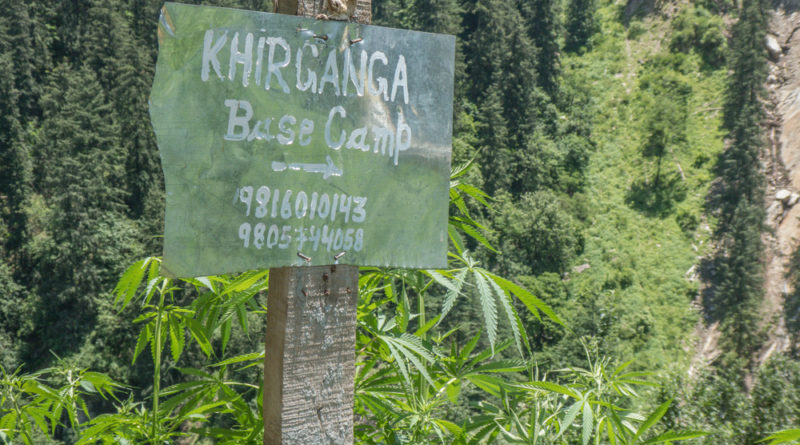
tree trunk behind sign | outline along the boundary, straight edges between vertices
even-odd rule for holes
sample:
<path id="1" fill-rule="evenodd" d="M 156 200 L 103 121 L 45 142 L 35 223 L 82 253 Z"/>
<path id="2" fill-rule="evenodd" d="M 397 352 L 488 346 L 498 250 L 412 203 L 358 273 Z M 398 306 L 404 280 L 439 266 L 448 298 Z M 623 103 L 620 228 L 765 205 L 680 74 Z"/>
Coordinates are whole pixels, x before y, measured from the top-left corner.
<path id="1" fill-rule="evenodd" d="M 269 281 L 267 327 L 265 350 L 263 410 L 265 427 L 264 445 L 321 444 L 341 444 L 348 445 L 353 443 L 353 400 L 354 388 L 356 311 L 358 291 L 358 266 L 331 266 L 297 267 L 271 269 Z M 323 0 L 275 0 L 275 12 L 312 17 L 327 13 L 323 7 Z M 371 22 L 371 0 L 357 0 L 355 13 L 351 20 L 367 24 Z"/>

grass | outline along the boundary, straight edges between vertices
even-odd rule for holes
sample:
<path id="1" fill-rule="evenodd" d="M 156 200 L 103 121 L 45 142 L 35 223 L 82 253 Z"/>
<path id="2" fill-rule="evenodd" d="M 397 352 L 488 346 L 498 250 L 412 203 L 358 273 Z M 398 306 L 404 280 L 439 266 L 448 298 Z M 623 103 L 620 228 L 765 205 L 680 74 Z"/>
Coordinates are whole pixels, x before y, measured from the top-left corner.
<path id="1" fill-rule="evenodd" d="M 655 200 L 655 209 L 644 209 L 632 203 L 631 196 L 642 181 L 650 161 L 642 158 L 640 148 L 646 137 L 641 117 L 646 113 L 639 96 L 639 76 L 645 63 L 658 55 L 668 53 L 669 22 L 653 15 L 634 22 L 636 33 L 630 33 L 618 20 L 619 6 L 604 2 L 599 11 L 602 29 L 595 38 L 592 50 L 580 56 L 569 55 L 564 58 L 565 77 L 577 84 L 586 83 L 593 97 L 593 138 L 598 146 L 590 161 L 585 195 L 590 198 L 584 251 L 574 264 L 587 263 L 592 267 L 579 274 L 573 273 L 568 284 L 573 300 L 566 311 L 576 319 L 581 298 L 595 298 L 598 313 L 610 318 L 608 332 L 601 332 L 607 353 L 620 358 L 635 358 L 638 366 L 653 370 L 675 368 L 686 369 L 692 352 L 691 335 L 700 316 L 689 305 L 697 292 L 697 284 L 689 281 L 689 271 L 708 246 L 710 231 L 703 218 L 705 198 L 714 176 L 714 161 L 724 146 L 719 107 L 724 83 L 724 71 L 704 68 L 699 56 L 689 55 L 684 63 L 684 76 L 692 90 L 688 105 L 687 142 L 664 157 L 664 169 L 674 175 L 677 188 L 686 192 L 665 195 L 661 201 Z M 651 189 L 638 190 L 646 200 Z M 680 179 L 677 164 L 683 172 L 684 179 Z"/>

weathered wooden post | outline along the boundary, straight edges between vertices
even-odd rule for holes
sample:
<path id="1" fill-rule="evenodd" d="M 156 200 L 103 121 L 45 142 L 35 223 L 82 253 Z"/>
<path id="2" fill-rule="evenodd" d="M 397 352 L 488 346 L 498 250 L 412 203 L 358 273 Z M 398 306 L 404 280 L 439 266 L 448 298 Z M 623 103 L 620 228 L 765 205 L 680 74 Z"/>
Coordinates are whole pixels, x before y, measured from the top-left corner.
<path id="1" fill-rule="evenodd" d="M 276 268 L 270 271 L 264 377 L 264 444 L 351 444 L 353 440 L 353 393 L 358 266 L 328 266 Z"/>
<path id="2" fill-rule="evenodd" d="M 269 281 L 267 326 L 265 346 L 263 410 L 264 414 L 264 445 L 311 444 L 353 444 L 353 410 L 356 310 L 358 291 L 358 267 L 347 265 L 271 268 Z M 323 9 L 323 0 L 275 0 L 275 12 L 308 17 L 331 13 Z M 371 0 L 358 0 L 352 19 L 360 23 L 368 24 L 371 20 Z"/>
<path id="3" fill-rule="evenodd" d="M 270 268 L 264 380 L 264 444 L 352 444 L 358 265 L 413 268 L 446 267 L 448 198 L 455 38 L 446 36 L 369 26 L 371 0 L 277 0 L 274 10 L 291 16 L 165 2 L 159 22 L 159 55 L 150 102 L 150 112 L 159 147 L 167 187 L 163 271 L 174 276 L 189 277 Z"/>

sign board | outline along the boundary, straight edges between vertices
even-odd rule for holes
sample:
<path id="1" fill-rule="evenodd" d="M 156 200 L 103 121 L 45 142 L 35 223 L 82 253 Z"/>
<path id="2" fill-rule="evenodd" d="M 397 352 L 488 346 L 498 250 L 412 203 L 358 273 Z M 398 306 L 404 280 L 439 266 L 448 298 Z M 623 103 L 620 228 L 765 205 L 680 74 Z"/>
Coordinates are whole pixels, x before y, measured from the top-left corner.
<path id="1" fill-rule="evenodd" d="M 344 264 L 415 268 L 446 267 L 448 196 L 451 145 L 454 37 L 349 23 L 231 9 L 165 3 L 158 27 L 159 55 L 149 104 L 167 186 L 163 269 L 176 276 L 196 276 L 282 266 L 334 264 L 334 255 L 345 252 L 339 261 Z"/>

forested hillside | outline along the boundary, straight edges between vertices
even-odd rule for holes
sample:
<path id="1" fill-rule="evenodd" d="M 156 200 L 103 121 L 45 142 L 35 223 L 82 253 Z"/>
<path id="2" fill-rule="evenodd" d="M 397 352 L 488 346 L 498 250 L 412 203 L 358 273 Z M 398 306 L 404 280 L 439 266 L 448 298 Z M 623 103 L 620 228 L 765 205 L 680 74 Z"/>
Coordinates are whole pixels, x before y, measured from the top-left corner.
<path id="1" fill-rule="evenodd" d="M 763 313 L 767 195 L 766 166 L 771 164 L 766 135 L 768 54 L 764 44 L 773 8 L 793 10 L 789 2 L 714 0 L 372 0 L 373 24 L 457 35 L 451 200 L 452 268 L 440 272 L 363 269 L 359 310 L 356 438 L 361 443 L 585 443 L 641 443 L 646 438 L 714 444 L 751 444 L 779 430 L 800 427 L 800 358 L 798 352 L 797 291 L 787 292 L 784 315 Z M 260 443 L 258 386 L 263 349 L 266 272 L 175 282 L 158 276 L 164 201 L 160 162 L 147 108 L 157 52 L 156 27 L 162 2 L 150 0 L 0 1 L 0 203 L 0 443 L 240 443 Z M 794 343 L 763 361 L 759 352 L 780 317 Z M 195 3 L 272 12 L 272 0 L 217 0 Z M 31 381 L 45 388 L 78 388 L 80 395 L 49 399 L 48 390 L 30 390 Z M 185 391 L 158 409 L 159 390 L 175 384 L 163 397 Z M 250 382 L 226 391 L 221 381 Z M 140 260 L 140 275 L 122 272 Z M 195 381 L 209 385 L 196 390 L 179 384 Z M 168 312 L 166 329 L 152 321 Z M 24 412 L 20 399 L 39 409 Z"/>

